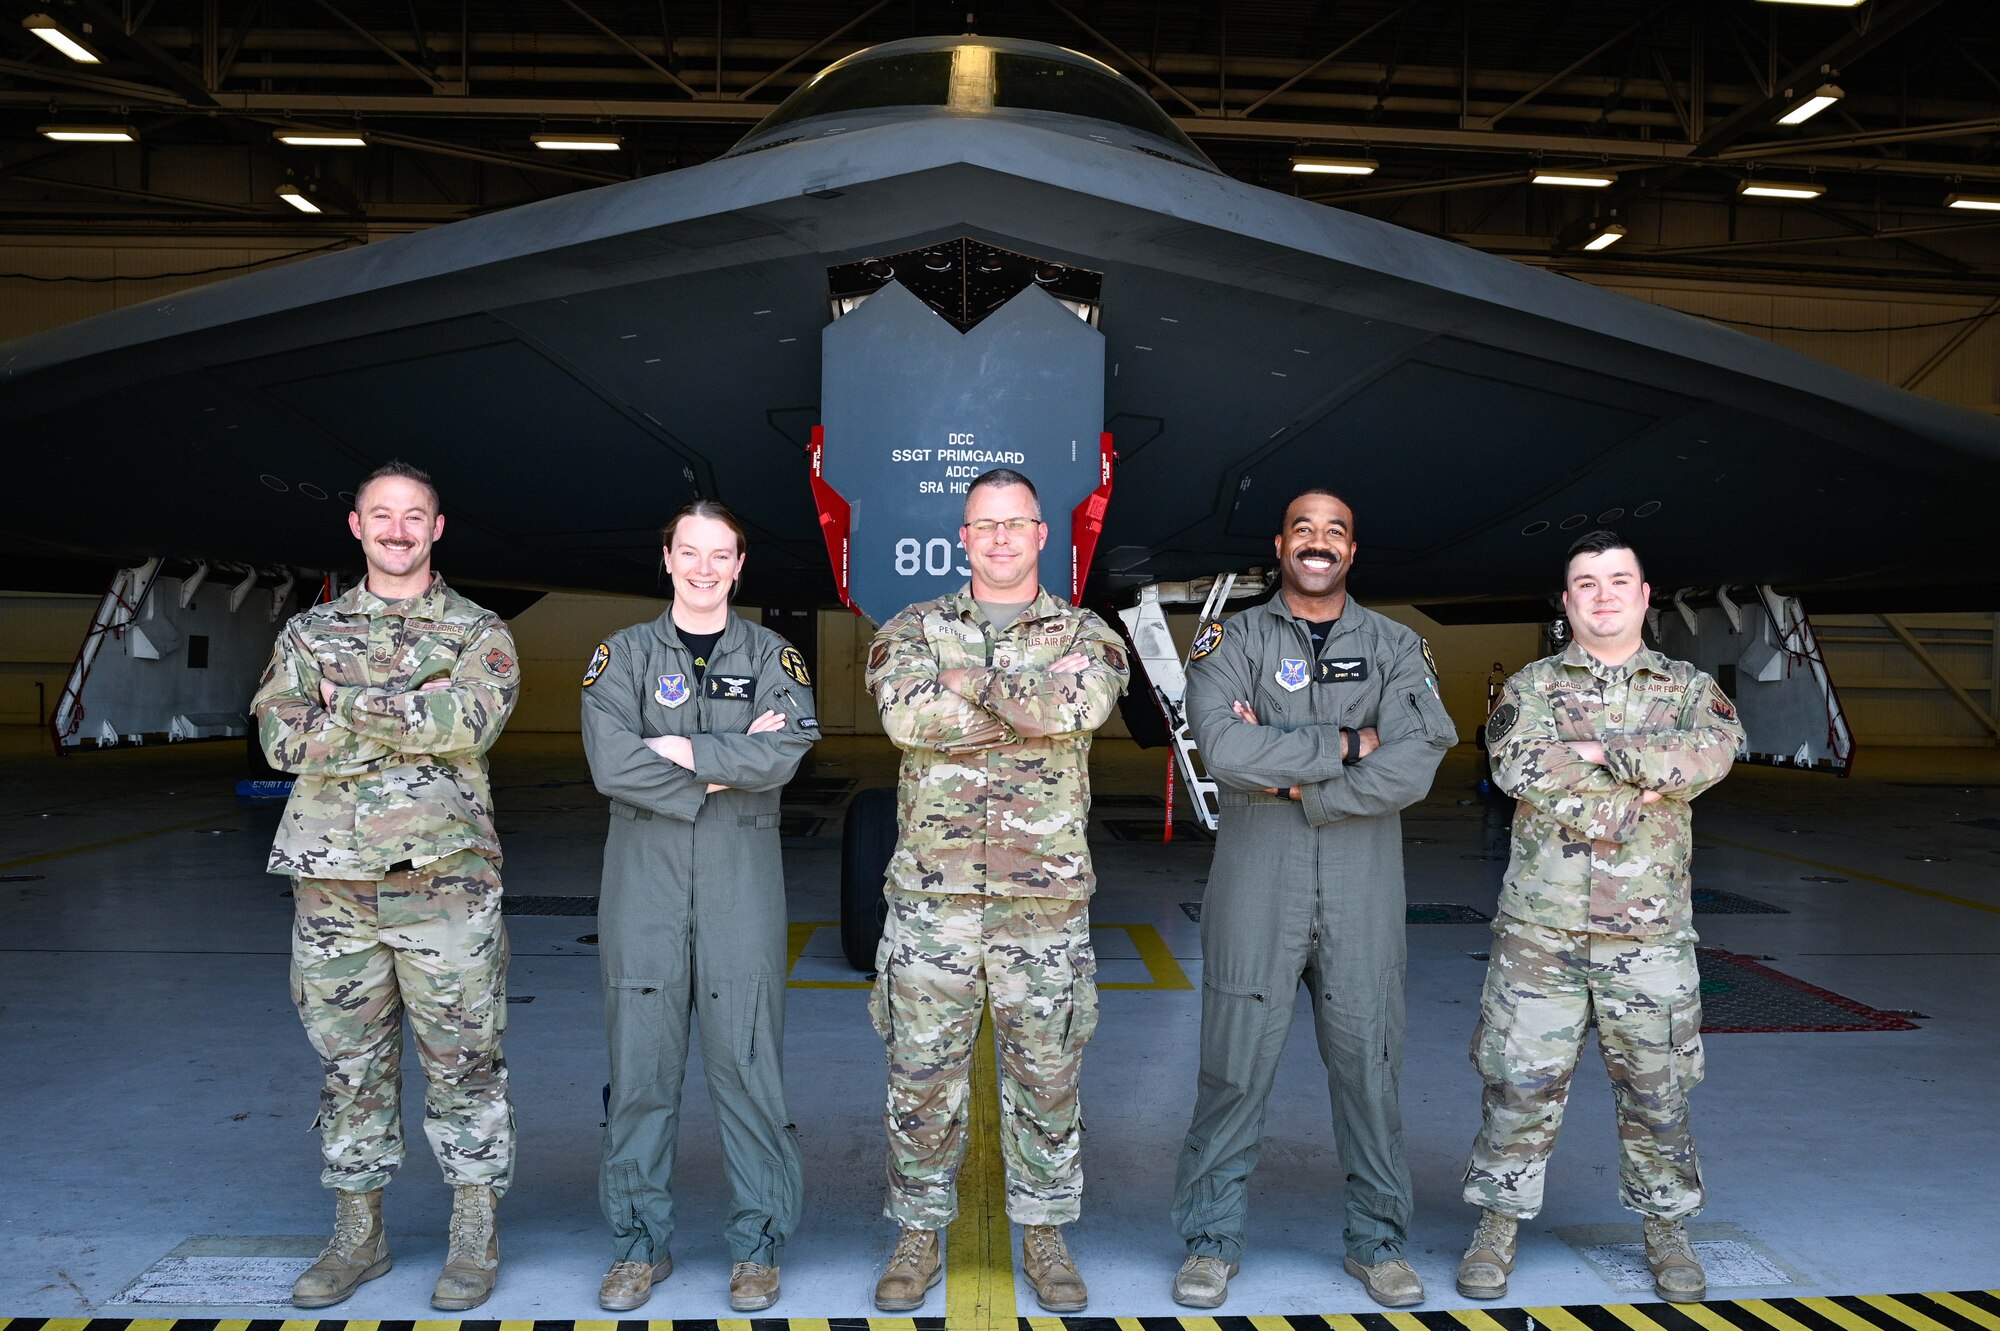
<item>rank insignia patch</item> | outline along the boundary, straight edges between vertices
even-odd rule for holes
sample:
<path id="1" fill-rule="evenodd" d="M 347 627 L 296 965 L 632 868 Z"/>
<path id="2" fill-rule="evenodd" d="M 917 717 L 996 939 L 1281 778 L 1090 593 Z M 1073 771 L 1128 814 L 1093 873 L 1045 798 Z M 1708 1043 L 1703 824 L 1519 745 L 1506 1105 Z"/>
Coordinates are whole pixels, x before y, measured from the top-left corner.
<path id="1" fill-rule="evenodd" d="M 749 701 L 755 697 L 755 678 L 751 676 L 709 673 L 704 680 L 704 694 L 709 698 L 726 700 Z"/>
<path id="2" fill-rule="evenodd" d="M 1220 642 L 1223 634 L 1223 627 L 1220 621 L 1212 620 L 1201 627 L 1193 642 L 1189 658 L 1190 662 L 1201 659 L 1212 652 Z"/>
<path id="3" fill-rule="evenodd" d="M 1296 691 L 1304 687 L 1309 680 L 1308 663 L 1302 659 L 1285 658 L 1280 660 L 1277 672 L 1274 677 L 1277 683 L 1288 691 Z"/>
<path id="4" fill-rule="evenodd" d="M 654 697 L 657 702 L 670 708 L 678 707 L 686 701 L 690 695 L 685 673 L 674 673 L 657 676 L 657 687 Z"/>
<path id="5" fill-rule="evenodd" d="M 1366 658 L 1352 658 L 1344 659 L 1324 658 L 1316 663 L 1315 677 L 1318 683 L 1362 681 L 1369 677 L 1369 663 Z"/>
<path id="6" fill-rule="evenodd" d="M 582 680 L 582 687 L 588 687 L 595 683 L 609 663 L 610 655 L 608 644 L 600 643 L 595 649 L 589 661 Z"/>
<path id="7" fill-rule="evenodd" d="M 1492 714 L 1486 726 L 1486 734 L 1489 745 L 1498 744 L 1512 729 L 1518 719 L 1518 707 L 1512 703 L 1502 703 Z"/>
<path id="8" fill-rule="evenodd" d="M 779 652 L 778 663 L 785 674 L 801 686 L 810 687 L 811 681 L 804 657 L 795 647 L 787 645 Z"/>

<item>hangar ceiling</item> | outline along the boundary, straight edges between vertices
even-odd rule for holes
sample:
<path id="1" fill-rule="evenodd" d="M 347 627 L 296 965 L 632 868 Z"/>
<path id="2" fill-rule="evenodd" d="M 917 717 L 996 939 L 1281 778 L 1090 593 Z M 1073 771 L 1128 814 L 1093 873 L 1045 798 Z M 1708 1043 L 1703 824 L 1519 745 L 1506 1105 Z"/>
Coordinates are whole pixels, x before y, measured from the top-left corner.
<path id="1" fill-rule="evenodd" d="M 314 248 L 376 238 L 716 157 L 822 66 L 857 48 L 916 34 L 967 31 L 1056 42 L 1097 56 L 1142 85 L 1228 174 L 1519 259 L 1581 273 L 1722 277 L 2000 294 L 2000 213 L 1947 209 L 1951 195 L 2000 196 L 2000 38 L 1989 0 L 1867 0 L 1847 8 L 1756 0 L 1102 0 L 823 0 L 513 0 L 0 0 L 0 235 L 297 236 Z M 300 148 L 276 141 L 279 130 L 360 131 L 366 148 Z M 52 142 L 44 126 L 129 126 L 135 144 Z M 1372 159 L 1367 177 L 1296 175 L 1294 157 Z M 616 135 L 612 151 L 537 150 L 534 134 Z M 1743 182 L 1800 183 L 1825 192 L 1805 200 L 1745 198 Z M 1777 119 L 1829 83 L 1841 99 L 1794 127 Z M 1595 189 L 1530 184 L 1531 175 L 1561 168 L 1607 180 Z M 76 63 L 40 39 L 51 26 L 81 42 L 98 63 Z M 305 217 L 277 196 L 286 183 L 310 192 L 326 211 Z M 1626 229 L 1615 249 L 1590 254 L 1581 245 L 1612 222 Z"/>

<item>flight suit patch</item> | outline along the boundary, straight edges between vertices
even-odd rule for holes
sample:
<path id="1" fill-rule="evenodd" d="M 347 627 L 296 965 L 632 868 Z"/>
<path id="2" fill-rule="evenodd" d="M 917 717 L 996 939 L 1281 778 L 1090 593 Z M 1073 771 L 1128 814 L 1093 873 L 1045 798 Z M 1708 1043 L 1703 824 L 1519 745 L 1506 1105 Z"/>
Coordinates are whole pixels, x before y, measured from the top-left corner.
<path id="1" fill-rule="evenodd" d="M 582 686 L 586 688 L 594 684 L 608 665 L 610 658 L 608 644 L 600 642 L 594 650 L 582 679 Z"/>
<path id="2" fill-rule="evenodd" d="M 1369 677 L 1369 664 L 1366 658 L 1323 658 L 1317 662 L 1316 683 L 1363 681 Z"/>
<path id="3" fill-rule="evenodd" d="M 804 687 L 810 687 L 811 681 L 804 657 L 795 647 L 787 645 L 779 652 L 778 663 L 783 672 L 795 682 Z"/>
<path id="4" fill-rule="evenodd" d="M 684 672 L 658 675 L 655 701 L 672 709 L 686 702 L 690 694 Z"/>
<path id="5" fill-rule="evenodd" d="M 1193 642 L 1189 658 L 1190 662 L 1201 659 L 1212 652 L 1220 643 L 1223 632 L 1222 622 L 1215 620 L 1211 620 L 1201 627 Z"/>
<path id="6" fill-rule="evenodd" d="M 1520 711 L 1514 703 L 1502 703 L 1492 714 L 1487 724 L 1486 732 L 1489 745 L 1498 744 L 1515 727 Z"/>
<path id="7" fill-rule="evenodd" d="M 1278 668 L 1274 676 L 1275 682 L 1288 691 L 1297 691 L 1307 684 L 1309 676 L 1308 664 L 1304 659 L 1284 658 L 1279 661 Z"/>
<path id="8" fill-rule="evenodd" d="M 708 673 L 704 682 L 704 696 L 713 699 L 749 701 L 754 700 L 756 680 L 754 676 L 730 675 Z"/>

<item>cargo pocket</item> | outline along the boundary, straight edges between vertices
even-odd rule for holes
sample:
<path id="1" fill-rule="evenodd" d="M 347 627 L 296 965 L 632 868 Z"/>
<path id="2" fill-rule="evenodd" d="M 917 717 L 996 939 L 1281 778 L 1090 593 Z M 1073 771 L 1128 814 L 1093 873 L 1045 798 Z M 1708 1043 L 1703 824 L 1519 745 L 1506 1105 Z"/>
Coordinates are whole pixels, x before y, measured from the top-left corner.
<path id="1" fill-rule="evenodd" d="M 1255 1079 L 1258 1064 L 1275 1020 L 1288 1028 L 1291 1016 L 1291 992 L 1286 990 L 1281 1003 L 1271 987 L 1231 984 L 1205 974 L 1201 1028 L 1201 1076 L 1204 1084 L 1212 1078 L 1232 1088 L 1247 1090 Z"/>
<path id="2" fill-rule="evenodd" d="M 1700 1034 L 1702 1007 L 1699 992 L 1692 992 L 1681 997 L 1673 1006 L 1670 1013 L 1671 1060 L 1673 1080 L 1683 1096 L 1701 1083 L 1705 1076 L 1705 1054 Z"/>
<path id="3" fill-rule="evenodd" d="M 1074 947 L 1071 954 L 1071 977 L 1069 1019 L 1062 1046 L 1066 1053 L 1081 1049 L 1092 1037 L 1099 1021 L 1099 1007 L 1096 983 L 1097 965 L 1094 952 L 1086 935 L 1084 941 Z"/>
<path id="4" fill-rule="evenodd" d="M 660 982 L 651 980 L 615 978 L 606 981 L 606 995 L 611 1067 L 614 1082 L 623 1085 L 651 1084 L 661 1078 L 666 1030 L 667 997 Z"/>
<path id="5" fill-rule="evenodd" d="M 886 931 L 878 946 L 876 957 L 876 977 L 870 992 L 868 1006 L 871 1023 L 879 1037 L 886 1042 L 893 1041 L 893 1014 L 890 990 L 891 978 L 892 942 Z"/>

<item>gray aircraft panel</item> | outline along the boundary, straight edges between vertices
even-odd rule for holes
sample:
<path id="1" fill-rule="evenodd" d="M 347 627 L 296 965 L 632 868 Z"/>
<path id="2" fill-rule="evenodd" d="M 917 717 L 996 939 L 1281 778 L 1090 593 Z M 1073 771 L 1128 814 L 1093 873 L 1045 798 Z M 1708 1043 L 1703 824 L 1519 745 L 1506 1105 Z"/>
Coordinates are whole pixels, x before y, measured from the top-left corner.
<path id="1" fill-rule="evenodd" d="M 1284 490 L 1310 480 L 1352 490 L 1364 535 L 1358 582 L 1371 597 L 1516 596 L 1543 589 L 1575 518 L 1660 504 L 1632 527 L 1663 582 L 1780 581 L 1797 586 L 1991 580 L 1972 536 L 2000 479 L 2000 426 L 1698 320 L 1051 125 L 911 112 L 909 117 L 544 202 L 238 279 L 0 346 L 0 418 L 32 487 L 61 487 L 76 439 L 127 480 L 83 529 L 52 507 L 11 523 L 8 549 L 335 562 L 352 557 L 344 530 L 299 484 L 336 492 L 393 450 L 414 455 L 443 479 L 455 524 L 439 559 L 465 576 L 530 585 L 652 590 L 652 552 L 626 548 L 697 487 L 732 502 L 755 529 L 748 593 L 768 599 L 831 600 L 802 451 L 818 408 L 829 267 L 962 235 L 1102 273 L 1106 421 L 1122 452 L 1096 576 L 1107 585 L 1209 572 L 1262 559 Z M 1874 515 L 1896 539 L 1856 542 L 1853 524 Z"/>

